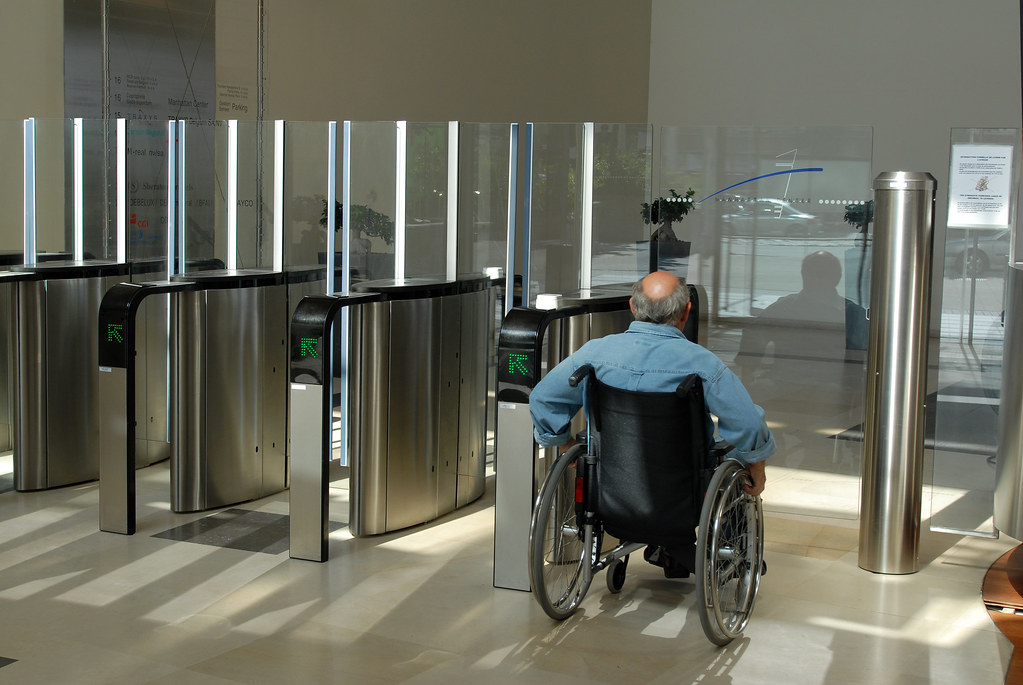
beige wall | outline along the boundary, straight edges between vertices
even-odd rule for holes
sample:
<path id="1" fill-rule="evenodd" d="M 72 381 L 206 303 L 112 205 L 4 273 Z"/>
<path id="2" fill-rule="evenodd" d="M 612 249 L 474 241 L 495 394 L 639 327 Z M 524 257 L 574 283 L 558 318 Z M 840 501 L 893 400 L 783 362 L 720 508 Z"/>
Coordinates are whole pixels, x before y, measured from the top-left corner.
<path id="1" fill-rule="evenodd" d="M 21 152 L 22 130 L 21 122 L 24 118 L 59 119 L 63 117 L 64 102 L 63 83 L 63 0 L 34 0 L 30 2 L 15 0 L 0 0 L 0 100 L 0 120 L 6 120 L 0 129 L 5 147 L 5 157 L 0 166 L 0 249 L 21 249 L 23 242 L 23 160 Z M 39 203 L 37 242 L 40 249 L 62 249 L 63 218 L 63 198 L 50 195 L 48 201 Z M 44 197 L 47 187 L 63 187 L 63 170 L 44 166 L 38 170 L 37 182 Z M 40 141 L 39 157 L 51 154 L 46 141 Z M 54 122 L 39 125 L 46 131 L 52 130 Z"/>
<path id="2" fill-rule="evenodd" d="M 867 0 L 809 3 L 804 0 L 778 0 L 768 3 L 752 3 L 745 0 L 653 0 L 652 20 L 649 118 L 655 124 L 721 125 L 869 125 L 874 127 L 874 173 L 897 169 L 932 172 L 946 188 L 950 127 L 1017 127 L 1021 126 L 1019 16 L 1018 0 L 987 0 L 981 4 L 947 0 Z"/>
<path id="3" fill-rule="evenodd" d="M 40 118 L 64 117 L 63 70 L 63 0 L 0 0 L 0 62 L 3 66 L 0 72 L 0 119 L 21 119 L 32 116 Z"/>
<path id="4" fill-rule="evenodd" d="M 590 0 L 344 0 L 266 0 L 266 117 L 299 120 L 376 120 L 447 121 L 570 121 L 645 122 L 647 117 L 647 81 L 649 70 L 650 1 Z"/>
<path id="5" fill-rule="evenodd" d="M 929 171 L 938 181 L 934 264 L 942 265 L 945 234 L 950 136 L 952 127 L 1021 127 L 1020 3 L 1016 0 L 986 0 L 982 3 L 964 3 L 957 0 L 860 0 L 853 2 L 810 2 L 794 0 L 754 3 L 743 0 L 652 0 L 649 119 L 655 125 L 868 125 L 873 127 L 873 178 L 882 171 Z M 934 269 L 934 312 L 940 305 L 942 268 Z"/>

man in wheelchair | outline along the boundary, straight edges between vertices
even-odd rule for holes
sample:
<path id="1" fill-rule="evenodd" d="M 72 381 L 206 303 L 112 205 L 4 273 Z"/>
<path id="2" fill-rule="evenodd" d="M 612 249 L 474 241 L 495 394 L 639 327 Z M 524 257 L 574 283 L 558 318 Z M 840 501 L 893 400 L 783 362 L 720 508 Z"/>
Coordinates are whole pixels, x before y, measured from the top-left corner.
<path id="1" fill-rule="evenodd" d="M 741 487 L 754 498 L 765 489 L 765 461 L 776 450 L 774 439 L 765 421 L 763 410 L 753 402 L 738 377 L 712 352 L 685 338 L 682 331 L 692 307 L 687 286 L 683 280 L 668 272 L 660 271 L 650 274 L 635 284 L 630 304 L 635 320 L 626 332 L 589 341 L 547 374 L 535 387 L 529 398 L 536 442 L 545 447 L 572 445 L 571 421 L 585 401 L 583 383 L 569 383 L 570 377 L 585 364 L 591 366 L 600 384 L 639 393 L 673 393 L 686 378 L 694 374 L 700 379 L 707 412 L 718 418 L 718 438 L 734 447 L 728 456 L 741 462 L 749 476 L 749 482 Z M 696 530 L 690 530 L 692 536 L 669 546 L 649 545 L 643 555 L 646 560 L 664 568 L 666 577 L 685 577 L 695 570 Z M 708 414 L 706 437 L 713 443 L 713 424 Z M 678 435 L 679 444 L 686 438 Z"/>

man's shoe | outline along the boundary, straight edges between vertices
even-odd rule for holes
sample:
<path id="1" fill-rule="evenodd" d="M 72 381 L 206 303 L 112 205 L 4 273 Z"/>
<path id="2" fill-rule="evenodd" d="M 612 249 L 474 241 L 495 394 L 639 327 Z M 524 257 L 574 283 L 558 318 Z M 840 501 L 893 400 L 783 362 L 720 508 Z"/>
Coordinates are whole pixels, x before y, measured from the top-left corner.
<path id="1" fill-rule="evenodd" d="M 690 570 L 684 565 L 672 558 L 662 546 L 648 545 L 644 551 L 644 559 L 649 563 L 662 568 L 666 578 L 686 578 L 690 576 Z"/>
<path id="2" fill-rule="evenodd" d="M 669 557 L 667 561 L 669 562 L 664 568 L 664 577 L 672 579 L 688 578 L 691 574 L 690 569 L 681 563 Z"/>
<path id="3" fill-rule="evenodd" d="M 652 545 L 648 545 L 643 552 L 644 560 L 653 565 L 664 568 L 666 564 L 667 555 L 663 547 Z"/>

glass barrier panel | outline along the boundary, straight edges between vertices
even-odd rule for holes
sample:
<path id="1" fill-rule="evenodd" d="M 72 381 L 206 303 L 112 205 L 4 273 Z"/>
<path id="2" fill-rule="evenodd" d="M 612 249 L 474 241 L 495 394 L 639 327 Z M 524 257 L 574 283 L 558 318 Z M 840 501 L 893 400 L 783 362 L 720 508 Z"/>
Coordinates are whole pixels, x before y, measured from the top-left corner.
<path id="1" fill-rule="evenodd" d="M 113 157 L 104 151 L 114 146 L 115 135 L 107 136 L 107 126 L 112 131 L 115 124 L 93 119 L 41 119 L 35 121 L 36 243 L 37 257 L 43 259 L 71 259 L 78 253 L 84 259 L 116 259 L 116 237 L 113 233 Z M 23 202 L 19 199 L 17 207 L 23 210 Z"/>
<path id="2" fill-rule="evenodd" d="M 866 306 L 869 295 L 869 239 L 872 130 L 868 127 L 668 127 L 661 130 L 659 199 L 676 202 L 693 189 L 691 210 L 673 223 L 666 241 L 689 257 L 667 262 L 658 254 L 660 265 L 684 276 L 703 293 L 705 318 L 701 323 L 701 340 L 739 375 L 756 403 L 763 407 L 779 448 L 770 461 L 770 486 L 763 497 L 768 510 L 843 518 L 858 517 L 866 346 Z"/>
<path id="3" fill-rule="evenodd" d="M 508 220 L 511 136 L 511 124 L 466 123 L 460 125 L 459 139 L 458 240 L 456 272 L 462 274 L 502 273 L 506 265 L 506 251 L 508 231 Z"/>
<path id="4" fill-rule="evenodd" d="M 935 255 L 944 259 L 933 266 L 942 276 L 942 304 L 938 350 L 937 388 L 927 396 L 927 437 L 933 436 L 933 462 L 930 523 L 932 529 L 996 536 L 992 516 L 1004 332 L 1003 323 L 1005 278 L 1011 258 L 1012 228 L 1016 222 L 1017 192 L 1020 164 L 1019 129 L 958 129 L 951 129 L 947 227 L 943 251 L 936 244 Z"/>
<path id="5" fill-rule="evenodd" d="M 237 268 L 273 268 L 274 242 L 274 212 L 278 209 L 273 206 L 274 172 L 274 121 L 237 121 Z"/>
<path id="6" fill-rule="evenodd" d="M 168 157 L 169 145 L 167 121 L 128 120 L 126 124 L 127 168 L 126 180 L 127 192 L 127 252 L 129 261 L 136 264 L 145 263 L 145 272 L 169 274 L 168 251 L 169 211 L 168 202 Z"/>
<path id="7" fill-rule="evenodd" d="M 532 125 L 533 137 L 531 184 L 531 206 L 526 208 L 530 215 L 528 277 L 529 307 L 535 304 L 537 294 L 545 293 L 560 294 L 578 290 L 581 284 L 579 278 L 582 257 L 581 234 L 582 196 L 579 188 L 583 174 L 583 124 L 562 124 L 538 123 Z"/>
<path id="8" fill-rule="evenodd" d="M 352 282 L 360 281 L 395 278 L 395 244 L 397 137 L 395 122 L 351 122 L 350 176 L 351 216 L 350 238 Z"/>
<path id="9" fill-rule="evenodd" d="M 16 260 L 16 263 L 22 263 L 21 255 L 24 245 L 23 225 L 24 221 L 23 205 L 24 183 L 23 148 L 23 130 L 24 124 L 22 120 L 0 120 L 0 143 L 8 153 L 0 157 L 0 227 L 0 253 L 6 261 Z"/>
<path id="10" fill-rule="evenodd" d="M 459 129 L 457 246 L 456 257 L 456 274 L 485 274 L 493 278 L 505 276 L 509 224 L 509 203 L 517 201 L 511 194 L 510 180 L 518 169 L 512 167 L 512 145 L 519 142 L 512 140 L 513 126 L 509 123 L 464 123 Z M 491 344 L 489 351 L 488 380 L 489 398 L 496 398 L 496 354 L 507 293 L 514 293 L 514 275 L 505 282 L 509 289 L 495 287 L 495 306 Z M 488 453 L 493 450 L 492 438 L 496 424 L 496 401 L 487 399 Z"/>
<path id="11" fill-rule="evenodd" d="M 649 271 L 649 231 L 644 225 L 642 207 L 650 198 L 652 181 L 652 154 L 653 138 L 651 126 L 636 124 L 595 124 L 593 138 L 591 266 L 591 285 L 631 284 Z"/>
<path id="12" fill-rule="evenodd" d="M 418 123 L 408 122 L 406 126 L 405 259 L 405 275 L 410 278 L 416 277 L 442 279 L 446 276 L 448 225 L 447 219 L 448 189 L 448 148 L 449 140 L 447 123 Z"/>
<path id="13" fill-rule="evenodd" d="M 184 205 L 177 208 L 183 215 L 183 234 L 181 238 L 185 261 L 180 270 L 185 273 L 210 268 L 224 268 L 228 263 L 227 210 L 228 176 L 227 127 L 224 121 L 186 121 L 179 123 L 179 137 L 184 141 L 183 154 L 177 161 L 184 166 Z"/>
<path id="14" fill-rule="evenodd" d="M 69 260 L 73 252 L 72 213 L 71 170 L 73 131 L 72 119 L 36 119 L 35 124 L 35 184 L 36 248 L 37 254 L 55 253 L 65 254 Z"/>
<path id="15" fill-rule="evenodd" d="M 81 157 L 83 258 L 116 261 L 117 257 L 116 212 L 117 184 L 116 171 L 116 120 L 82 119 L 81 124 L 82 153 Z"/>
<path id="16" fill-rule="evenodd" d="M 327 263 L 327 244 L 326 235 L 327 225 L 328 155 L 329 125 L 325 122 L 285 122 L 284 181 L 284 261 L 285 267 Z M 337 204 L 336 236 L 340 236 L 340 200 L 338 195 Z"/>

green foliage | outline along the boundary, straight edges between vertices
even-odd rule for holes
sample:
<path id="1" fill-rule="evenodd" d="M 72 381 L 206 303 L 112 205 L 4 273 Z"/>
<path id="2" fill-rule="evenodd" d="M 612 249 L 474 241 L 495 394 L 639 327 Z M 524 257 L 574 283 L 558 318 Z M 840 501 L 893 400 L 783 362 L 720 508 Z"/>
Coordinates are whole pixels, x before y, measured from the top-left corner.
<path id="1" fill-rule="evenodd" d="M 868 225 L 873 221 L 874 207 L 874 202 L 871 200 L 865 203 L 847 204 L 843 219 L 848 223 L 857 227 L 859 232 L 866 233 Z"/>
<path id="2" fill-rule="evenodd" d="M 695 191 L 690 187 L 684 195 L 679 195 L 674 188 L 669 190 L 671 197 L 667 198 L 661 197 L 657 199 L 652 203 L 642 203 L 641 214 L 646 224 L 659 224 L 665 222 L 677 222 L 682 220 L 695 206 L 693 199 Z"/>
<path id="3" fill-rule="evenodd" d="M 351 225 L 352 231 L 360 231 L 364 237 L 378 237 L 384 240 L 387 245 L 393 245 L 395 233 L 395 222 L 386 215 L 376 211 L 364 205 L 352 205 L 350 211 Z M 342 226 L 342 204 L 336 201 L 336 214 L 334 230 L 339 230 Z M 327 201 L 322 200 L 323 208 L 319 224 L 323 226 L 327 226 Z"/>

